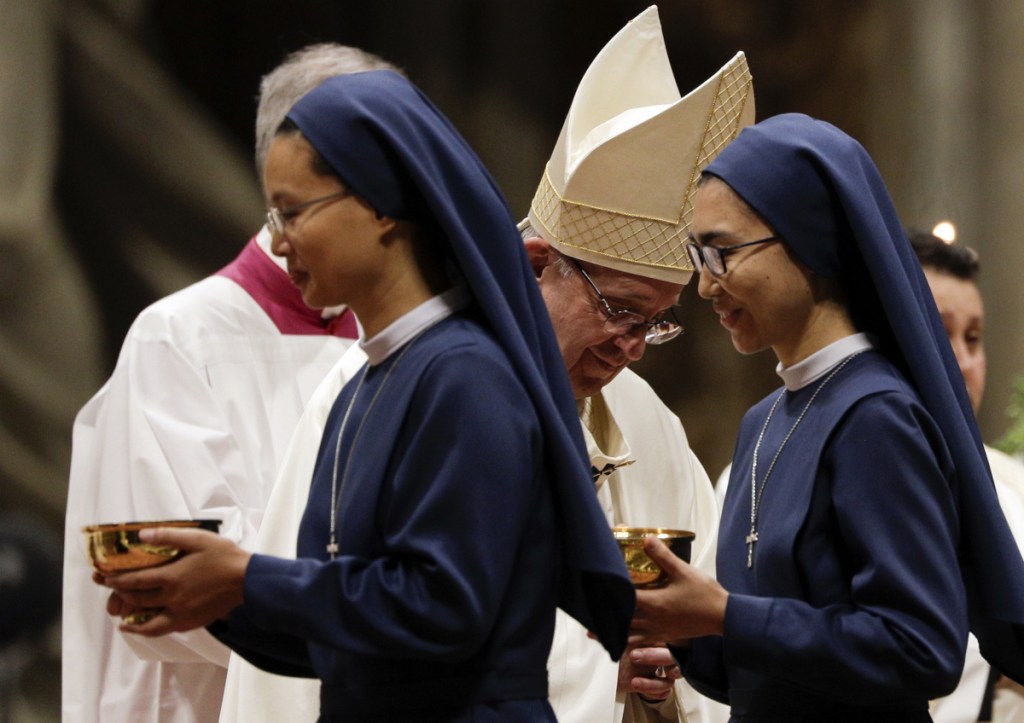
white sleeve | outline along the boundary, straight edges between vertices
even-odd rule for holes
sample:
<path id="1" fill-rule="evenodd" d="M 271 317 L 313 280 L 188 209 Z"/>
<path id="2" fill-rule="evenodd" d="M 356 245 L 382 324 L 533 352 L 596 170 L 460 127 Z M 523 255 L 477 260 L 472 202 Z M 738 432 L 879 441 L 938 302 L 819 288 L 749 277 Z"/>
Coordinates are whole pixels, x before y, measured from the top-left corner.
<path id="1" fill-rule="evenodd" d="M 252 544 L 261 511 L 257 501 L 245 492 L 247 480 L 257 474 L 241 449 L 201 369 L 194 367 L 178 348 L 166 339 L 138 339 L 130 333 L 112 378 L 78 415 L 73 432 L 73 454 L 66 521 L 65 587 L 66 615 L 65 655 L 89 657 L 85 650 L 76 650 L 76 629 L 103 628 L 107 616 L 103 607 L 96 608 L 98 587 L 92 583 L 82 544 L 81 527 L 91 524 L 136 520 L 198 518 L 222 519 L 221 533 L 235 542 Z M 213 662 L 226 667 L 228 650 L 203 630 L 149 641 L 135 636 L 123 636 L 141 657 L 180 662 Z"/>

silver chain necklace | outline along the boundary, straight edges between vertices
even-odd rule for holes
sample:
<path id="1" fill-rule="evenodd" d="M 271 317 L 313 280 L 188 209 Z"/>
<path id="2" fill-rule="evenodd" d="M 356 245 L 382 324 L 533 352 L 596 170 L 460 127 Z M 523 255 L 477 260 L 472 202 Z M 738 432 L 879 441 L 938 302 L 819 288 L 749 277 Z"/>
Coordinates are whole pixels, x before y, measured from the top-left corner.
<path id="1" fill-rule="evenodd" d="M 369 365 L 364 368 L 342 420 L 337 439 L 332 472 L 329 541 L 325 549 L 333 561 L 340 550 L 337 541 L 337 512 L 341 494 L 348 476 L 351 460 L 359 438 L 370 413 L 394 370 L 404 356 L 426 329 L 415 335 L 405 346 L 388 369 L 385 376 L 366 409 L 353 438 L 342 473 L 340 486 L 338 482 L 338 469 L 341 443 L 349 417 L 369 370 Z"/>
<path id="2" fill-rule="evenodd" d="M 817 387 L 783 439 L 781 444 L 772 459 L 768 469 L 761 483 L 760 493 L 757 488 L 757 469 L 760 446 L 770 422 L 778 406 L 787 391 L 784 387 L 774 401 L 756 441 L 751 469 L 751 501 L 750 532 L 745 538 L 748 548 L 747 567 L 752 569 L 754 544 L 759 541 L 757 526 L 761 500 L 769 478 L 781 453 L 810 408 L 818 395 L 837 373 L 842 369 L 855 357 L 862 352 L 857 351 L 847 357 L 831 371 Z"/>

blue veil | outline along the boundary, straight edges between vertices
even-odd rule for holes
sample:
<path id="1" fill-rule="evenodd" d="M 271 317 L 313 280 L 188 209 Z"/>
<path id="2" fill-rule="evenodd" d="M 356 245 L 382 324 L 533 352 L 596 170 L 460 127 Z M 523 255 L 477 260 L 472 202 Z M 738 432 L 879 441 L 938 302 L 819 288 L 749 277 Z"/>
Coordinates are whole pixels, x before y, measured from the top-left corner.
<path id="1" fill-rule="evenodd" d="M 800 114 L 784 114 L 746 128 L 705 171 L 723 180 L 781 236 L 792 253 L 814 272 L 842 283 L 857 328 L 879 338 L 881 350 L 907 375 L 942 432 L 957 469 L 957 490 L 961 527 L 959 565 L 968 593 L 970 624 L 985 657 L 1002 672 L 1024 683 L 1024 564 L 1000 508 L 980 436 L 961 375 L 926 280 L 876 166 L 862 146 L 835 126 Z"/>
<path id="2" fill-rule="evenodd" d="M 348 186 L 383 215 L 415 222 L 439 233 L 447 252 L 464 277 L 476 301 L 533 400 L 542 421 L 563 538 L 560 606 L 596 635 L 615 660 L 623 652 L 636 597 L 620 553 L 594 494 L 582 433 L 566 370 L 542 297 L 511 214 L 499 189 L 470 147 L 434 105 L 412 84 L 392 71 L 373 71 L 331 78 L 300 100 L 287 115 Z"/>

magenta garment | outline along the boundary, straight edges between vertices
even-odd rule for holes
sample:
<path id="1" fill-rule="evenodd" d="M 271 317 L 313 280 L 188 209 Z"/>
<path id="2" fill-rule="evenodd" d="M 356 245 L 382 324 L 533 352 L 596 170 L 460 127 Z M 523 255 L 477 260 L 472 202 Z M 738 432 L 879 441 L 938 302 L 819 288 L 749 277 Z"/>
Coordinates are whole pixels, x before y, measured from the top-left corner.
<path id="1" fill-rule="evenodd" d="M 279 267 L 259 248 L 254 237 L 246 245 L 240 254 L 216 274 L 230 279 L 243 288 L 264 311 L 283 335 L 327 335 L 355 339 L 358 335 L 355 317 L 350 309 L 331 319 L 323 319 L 319 310 L 311 308 L 305 304 L 297 287 L 293 285 L 285 272 Z"/>

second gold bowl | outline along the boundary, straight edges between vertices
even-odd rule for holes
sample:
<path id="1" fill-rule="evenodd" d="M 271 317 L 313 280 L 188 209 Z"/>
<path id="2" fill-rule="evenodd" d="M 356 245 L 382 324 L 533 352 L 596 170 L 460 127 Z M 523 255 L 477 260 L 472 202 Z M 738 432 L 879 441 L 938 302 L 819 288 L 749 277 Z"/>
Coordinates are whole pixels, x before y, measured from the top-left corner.
<path id="1" fill-rule="evenodd" d="M 87 556 L 92 567 L 97 573 L 106 574 L 130 571 L 167 563 L 179 557 L 181 552 L 178 548 L 142 542 L 138 536 L 142 529 L 161 527 L 195 528 L 219 532 L 220 520 L 198 519 L 116 523 L 93 525 L 83 528 Z"/>
<path id="2" fill-rule="evenodd" d="M 690 561 L 692 543 L 696 536 L 694 532 L 664 528 L 647 528 L 618 526 L 612 530 L 622 552 L 631 578 L 635 586 L 639 588 L 657 587 L 665 583 L 666 576 L 663 570 L 646 553 L 643 546 L 644 539 L 649 536 L 655 536 L 667 544 L 673 554 L 687 562 Z"/>

